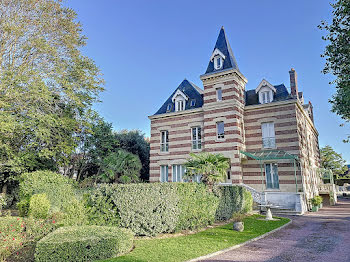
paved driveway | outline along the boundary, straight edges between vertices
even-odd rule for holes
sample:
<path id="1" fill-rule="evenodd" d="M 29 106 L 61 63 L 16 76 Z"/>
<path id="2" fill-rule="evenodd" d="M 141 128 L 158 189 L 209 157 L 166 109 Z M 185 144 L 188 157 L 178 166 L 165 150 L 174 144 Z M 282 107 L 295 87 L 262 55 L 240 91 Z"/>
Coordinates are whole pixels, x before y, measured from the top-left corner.
<path id="1" fill-rule="evenodd" d="M 319 261 L 326 262 L 336 261 L 339 262 L 350 261 L 350 200 L 340 199 L 337 205 L 332 207 L 326 207 L 317 212 L 298 217 L 292 217 L 293 221 L 289 226 L 265 238 L 249 244 L 240 248 L 230 251 L 204 261 L 255 261 L 284 262 L 297 261 L 306 262 L 310 261 L 315 262 Z"/>

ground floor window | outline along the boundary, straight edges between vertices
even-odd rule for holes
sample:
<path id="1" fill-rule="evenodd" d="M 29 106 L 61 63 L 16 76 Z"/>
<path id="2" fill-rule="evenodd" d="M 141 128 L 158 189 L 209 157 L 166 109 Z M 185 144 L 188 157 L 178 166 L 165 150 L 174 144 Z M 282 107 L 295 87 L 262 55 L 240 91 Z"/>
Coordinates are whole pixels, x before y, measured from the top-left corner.
<path id="1" fill-rule="evenodd" d="M 159 166 L 161 167 L 161 171 L 160 182 L 168 182 L 168 166 L 164 165 Z"/>
<path id="2" fill-rule="evenodd" d="M 182 165 L 173 165 L 172 168 L 172 182 L 182 182 L 183 180 L 183 179 L 185 172 L 185 167 Z"/>
<path id="3" fill-rule="evenodd" d="M 269 189 L 279 189 L 279 185 L 278 168 L 277 163 L 266 163 L 265 166 L 266 185 L 266 188 Z"/>

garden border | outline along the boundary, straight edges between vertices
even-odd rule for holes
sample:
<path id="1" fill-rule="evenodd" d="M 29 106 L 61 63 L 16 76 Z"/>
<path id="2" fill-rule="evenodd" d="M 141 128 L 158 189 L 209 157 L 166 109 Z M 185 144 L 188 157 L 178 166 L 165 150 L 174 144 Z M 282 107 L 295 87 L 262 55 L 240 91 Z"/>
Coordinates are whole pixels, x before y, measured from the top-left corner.
<path id="1" fill-rule="evenodd" d="M 289 217 L 290 221 L 289 222 L 285 224 L 280 227 L 266 233 L 255 238 L 249 240 L 240 244 L 235 245 L 231 247 L 209 254 L 202 256 L 186 261 L 187 262 L 194 262 L 210 258 L 221 254 L 235 249 L 239 248 L 248 244 L 256 241 L 266 237 L 286 227 L 292 223 L 294 221 L 290 218 Z"/>

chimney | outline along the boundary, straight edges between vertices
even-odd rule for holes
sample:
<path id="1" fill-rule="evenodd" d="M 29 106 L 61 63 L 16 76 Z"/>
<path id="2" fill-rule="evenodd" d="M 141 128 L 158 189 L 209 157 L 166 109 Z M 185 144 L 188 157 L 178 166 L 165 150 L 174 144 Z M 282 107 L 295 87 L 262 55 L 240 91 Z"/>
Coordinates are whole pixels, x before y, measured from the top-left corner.
<path id="1" fill-rule="evenodd" d="M 292 96 L 298 98 L 298 91 L 297 78 L 297 74 L 295 70 L 293 69 L 295 68 L 291 68 L 291 70 L 289 72 L 290 76 L 290 80 L 291 94 Z"/>

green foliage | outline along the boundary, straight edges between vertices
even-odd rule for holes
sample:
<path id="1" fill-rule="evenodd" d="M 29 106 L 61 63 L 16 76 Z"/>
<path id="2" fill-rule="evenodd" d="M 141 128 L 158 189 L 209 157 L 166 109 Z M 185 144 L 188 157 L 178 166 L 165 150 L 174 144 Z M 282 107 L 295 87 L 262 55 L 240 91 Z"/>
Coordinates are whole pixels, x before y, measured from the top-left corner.
<path id="1" fill-rule="evenodd" d="M 74 226 L 72 227 L 62 227 L 40 240 L 37 245 L 35 253 L 35 261 L 41 262 L 62 261 L 62 262 L 69 261 L 91 261 L 109 258 L 124 254 L 130 251 L 133 245 L 133 234 L 130 230 L 113 227 L 91 226 Z"/>
<path id="2" fill-rule="evenodd" d="M 332 74 L 337 78 L 332 82 L 335 86 L 336 92 L 330 101 L 332 104 L 332 111 L 341 116 L 346 121 L 350 121 L 350 53 L 349 49 L 350 37 L 350 2 L 346 0 L 337 0 L 331 5 L 333 8 L 332 13 L 333 17 L 331 25 L 323 21 L 319 27 L 319 28 L 327 31 L 329 33 L 325 36 L 321 38 L 329 43 L 328 44 L 325 49 L 323 56 L 326 57 L 326 63 L 323 72 Z"/>
<path id="3" fill-rule="evenodd" d="M 230 165 L 229 161 L 226 157 L 221 154 L 213 154 L 204 152 L 199 154 L 190 153 L 190 158 L 185 164 L 186 170 L 186 175 L 189 176 L 200 174 L 202 175 L 202 181 L 208 185 L 211 191 L 215 182 L 223 182 L 227 174 L 227 170 L 229 169 Z"/>
<path id="4" fill-rule="evenodd" d="M 212 224 L 215 220 L 215 216 L 216 210 L 218 206 L 219 200 L 214 194 L 209 192 L 207 188 L 204 184 L 192 183 L 176 183 L 175 186 L 177 191 L 178 199 L 178 206 L 180 211 L 176 228 L 178 230 L 197 229 Z"/>
<path id="5" fill-rule="evenodd" d="M 65 226 L 73 226 L 84 225 L 88 224 L 88 220 L 87 211 L 82 201 L 78 200 L 74 198 L 69 201 L 65 202 L 65 203 L 62 209 L 63 215 L 62 214 L 62 219 L 58 219 L 59 223 Z"/>
<path id="6" fill-rule="evenodd" d="M 216 194 L 210 192 L 204 184 L 190 183 L 153 183 L 151 184 L 138 184 L 122 185 L 118 184 L 108 185 L 100 185 L 89 194 L 85 196 L 88 210 L 89 219 L 91 224 L 104 225 L 118 225 L 122 227 L 129 228 L 137 235 L 153 236 L 160 233 L 170 233 L 176 230 L 196 229 L 202 227 L 212 224 L 216 219 L 221 220 L 229 220 L 234 212 L 246 212 L 251 210 L 252 200 L 250 193 L 238 186 L 228 186 L 215 188 Z"/>
<path id="7" fill-rule="evenodd" d="M 27 213 L 35 218 L 37 218 L 46 219 L 48 215 L 50 207 L 50 202 L 47 197 L 46 193 L 42 193 L 44 194 L 34 194 L 30 199 L 29 208 L 29 212 Z"/>
<path id="8" fill-rule="evenodd" d="M 315 196 L 315 197 L 311 199 L 311 202 L 313 206 L 319 206 L 321 203 L 322 205 L 323 199 L 321 196 Z"/>
<path id="9" fill-rule="evenodd" d="M 146 140 L 145 136 L 141 131 L 137 130 L 127 131 L 129 130 L 123 130 L 114 134 L 115 139 L 118 141 L 118 147 L 138 156 L 142 164 L 142 168 L 140 172 L 141 174 L 141 180 L 145 181 L 149 180 L 149 163 L 150 145 L 149 141 Z"/>
<path id="10" fill-rule="evenodd" d="M 346 162 L 342 157 L 342 155 L 334 151 L 334 150 L 331 146 L 327 145 L 326 146 L 320 149 L 321 160 L 321 164 L 322 168 L 327 169 L 332 171 L 334 175 L 339 175 L 344 174 L 347 169 Z"/>
<path id="11" fill-rule="evenodd" d="M 102 165 L 103 172 L 101 176 L 104 182 L 109 182 L 113 181 L 126 184 L 126 183 L 139 182 L 140 171 L 142 167 L 140 160 L 137 155 L 135 155 L 124 150 L 119 150 L 114 153 L 110 153 L 103 161 L 103 167 Z"/>
<path id="12" fill-rule="evenodd" d="M 22 198 L 17 204 L 17 207 L 19 211 L 19 215 L 23 217 L 28 215 L 29 210 L 30 198 L 31 197 L 26 197 Z"/>
<path id="13" fill-rule="evenodd" d="M 221 220 L 227 220 L 231 218 L 233 214 L 237 212 L 246 213 L 251 211 L 253 203 L 251 193 L 244 188 L 239 186 L 219 186 L 214 189 L 214 191 L 219 197 L 219 205 L 216 211 L 216 219 L 220 221 Z"/>
<path id="14" fill-rule="evenodd" d="M 71 199 L 75 198 L 74 186 L 72 180 L 59 174 L 49 171 L 35 171 L 37 172 L 27 173 L 23 174 L 20 178 L 20 196 L 21 200 L 28 198 L 35 194 L 46 193 L 51 205 L 50 212 L 52 213 L 61 211 L 66 202 Z"/>
<path id="15" fill-rule="evenodd" d="M 63 6 L 62 1 L 46 0 L 15 0 L 0 2 L 0 11 L 2 18 L 0 22 L 0 42 L 2 47 L 6 48 L 7 52 L 0 52 L 0 105 L 1 109 L 0 120 L 0 173 L 6 173 L 15 176 L 20 173 L 35 170 L 41 165 L 48 169 L 54 159 L 55 164 L 64 164 L 76 146 L 76 134 L 84 124 L 83 120 L 94 102 L 98 101 L 98 95 L 103 89 L 103 82 L 100 71 L 91 59 L 81 54 L 81 49 L 86 43 L 86 38 L 82 33 L 81 24 L 76 20 L 77 16 L 73 9 Z"/>
<path id="16" fill-rule="evenodd" d="M 89 224 L 93 225 L 108 226 L 118 226 L 120 223 L 120 218 L 116 207 L 113 203 L 110 195 L 105 195 L 103 190 L 95 190 L 90 194 L 85 194 L 84 196 L 86 205 Z"/>
<path id="17" fill-rule="evenodd" d="M 239 212 L 235 212 L 232 216 L 232 221 L 235 222 L 243 222 L 244 219 L 247 215 L 243 213 Z"/>
<path id="18" fill-rule="evenodd" d="M 1 212 L 3 208 L 6 204 L 5 194 L 0 194 L 0 215 L 1 213 Z"/>
<path id="19" fill-rule="evenodd" d="M 33 244 L 41 238 L 53 231 L 56 227 L 55 223 L 50 220 L 44 220 L 40 219 L 28 218 L 13 217 L 7 216 L 9 217 L 0 217 L 0 261 L 3 261 L 11 255 L 15 251 L 22 255 L 29 252 L 28 248 L 34 248 Z M 18 261 L 13 259 L 8 260 L 11 261 Z"/>

